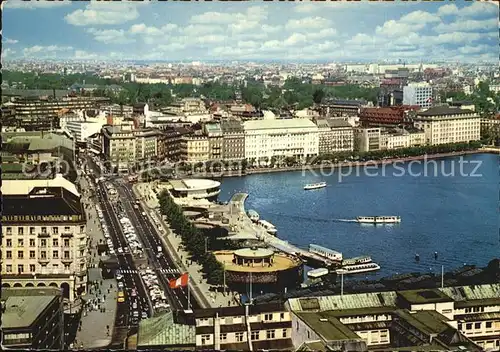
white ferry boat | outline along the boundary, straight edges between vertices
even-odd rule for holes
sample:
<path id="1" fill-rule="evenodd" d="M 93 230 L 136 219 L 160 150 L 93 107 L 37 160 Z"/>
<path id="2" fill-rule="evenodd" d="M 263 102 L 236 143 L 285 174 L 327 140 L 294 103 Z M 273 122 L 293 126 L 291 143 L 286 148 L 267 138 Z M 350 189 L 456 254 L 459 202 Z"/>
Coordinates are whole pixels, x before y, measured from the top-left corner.
<path id="1" fill-rule="evenodd" d="M 247 213 L 251 221 L 252 220 L 254 222 L 258 222 L 260 217 L 258 213 L 254 210 L 249 210 L 248 213 Z"/>
<path id="2" fill-rule="evenodd" d="M 348 265 L 336 270 L 336 273 L 340 275 L 346 275 L 362 273 L 367 272 L 375 271 L 380 269 L 379 265 L 375 263 L 368 263 L 366 264 Z"/>
<path id="3" fill-rule="evenodd" d="M 342 265 L 345 266 L 355 265 L 371 263 L 372 261 L 371 257 L 369 256 L 360 256 L 358 257 L 357 257 L 345 259 L 342 261 Z"/>
<path id="4" fill-rule="evenodd" d="M 318 183 L 311 184 L 307 184 L 304 186 L 304 190 L 311 190 L 316 189 L 323 188 L 327 186 L 327 183 L 325 182 L 320 182 Z"/>
<path id="5" fill-rule="evenodd" d="M 317 268 L 319 269 L 314 269 L 307 272 L 307 276 L 312 279 L 317 279 L 329 274 L 329 270 L 326 268 Z"/>
<path id="6" fill-rule="evenodd" d="M 320 256 L 333 261 L 342 261 L 342 253 L 317 245 L 313 244 L 309 244 L 309 252 Z"/>
<path id="7" fill-rule="evenodd" d="M 272 235 L 276 235 L 277 231 L 276 227 L 274 225 L 267 221 L 263 220 L 258 220 L 258 224 L 259 224 L 265 228 L 268 233 Z"/>
<path id="8" fill-rule="evenodd" d="M 358 223 L 379 224 L 401 223 L 401 218 L 398 216 L 360 216 L 355 219 Z"/>

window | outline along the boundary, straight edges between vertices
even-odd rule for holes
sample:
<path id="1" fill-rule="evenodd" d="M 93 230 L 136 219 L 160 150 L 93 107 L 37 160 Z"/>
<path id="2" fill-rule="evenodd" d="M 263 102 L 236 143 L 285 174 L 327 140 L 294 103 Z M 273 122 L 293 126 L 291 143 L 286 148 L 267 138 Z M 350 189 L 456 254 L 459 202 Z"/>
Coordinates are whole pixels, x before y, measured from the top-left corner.
<path id="1" fill-rule="evenodd" d="M 24 230 L 23 227 L 19 227 L 18 230 L 18 235 L 22 235 L 21 236 L 24 234 Z"/>
<path id="2" fill-rule="evenodd" d="M 284 320 L 285 318 L 285 314 L 284 313 L 280 313 L 280 320 Z"/>
<path id="3" fill-rule="evenodd" d="M 310 336 L 310 332 L 308 329 L 307 334 L 307 338 L 310 339 L 311 337 Z"/>
<path id="4" fill-rule="evenodd" d="M 492 323 L 493 322 L 490 321 L 486 322 L 486 328 L 492 328 Z"/>
<path id="5" fill-rule="evenodd" d="M 24 252 L 22 251 L 18 251 L 18 259 L 24 259 Z"/>
<path id="6" fill-rule="evenodd" d="M 10 239 L 6 239 L 6 247 L 12 247 L 12 240 Z"/>
<path id="7" fill-rule="evenodd" d="M 42 247 L 46 247 L 47 245 L 46 239 L 42 239 L 40 243 L 41 248 Z"/>
<path id="8" fill-rule="evenodd" d="M 80 226 L 80 233 L 84 233 L 85 231 L 85 226 Z"/>
<path id="9" fill-rule="evenodd" d="M 264 316 L 264 320 L 267 321 L 272 321 L 273 315 L 272 313 L 268 314 L 265 314 Z"/>
<path id="10" fill-rule="evenodd" d="M 30 235 L 34 235 L 35 233 L 35 227 L 30 227 Z"/>
<path id="11" fill-rule="evenodd" d="M 226 342 L 227 340 L 227 333 L 221 333 L 220 336 L 220 341 L 222 342 Z"/>
<path id="12" fill-rule="evenodd" d="M 275 337 L 275 330 L 267 330 L 266 333 L 266 338 L 269 339 L 274 339 Z"/>
<path id="13" fill-rule="evenodd" d="M 10 251 L 6 251 L 6 259 L 12 259 L 12 251 L 8 250 Z"/>
<path id="14" fill-rule="evenodd" d="M 474 325 L 474 329 L 481 329 L 481 323 L 480 322 L 476 322 Z"/>
<path id="15" fill-rule="evenodd" d="M 58 234 L 58 227 L 53 227 L 52 230 L 53 230 L 53 234 Z"/>
<path id="16" fill-rule="evenodd" d="M 201 337 L 201 341 L 202 345 L 208 344 L 210 340 L 210 335 L 202 335 Z"/>
<path id="17" fill-rule="evenodd" d="M 41 251 L 40 254 L 42 259 L 46 259 L 47 257 L 47 252 L 45 251 Z"/>
<path id="18" fill-rule="evenodd" d="M 36 242 L 35 239 L 30 239 L 29 242 L 30 247 L 34 247 L 36 246 Z"/>
<path id="19" fill-rule="evenodd" d="M 252 331 L 251 334 L 251 339 L 252 341 L 256 341 L 259 340 L 259 331 Z"/>
<path id="20" fill-rule="evenodd" d="M 64 258 L 69 259 L 70 257 L 70 252 L 68 251 L 64 251 Z"/>
<path id="21" fill-rule="evenodd" d="M 472 323 L 467 323 L 466 326 L 466 330 L 471 330 L 472 328 Z"/>
<path id="22" fill-rule="evenodd" d="M 30 272 L 35 272 L 36 270 L 36 266 L 34 264 L 30 264 L 29 269 L 30 267 Z"/>
<path id="23" fill-rule="evenodd" d="M 52 247 L 53 246 L 54 247 L 58 247 L 58 239 L 53 239 Z"/>
<path id="24" fill-rule="evenodd" d="M 54 259 L 58 259 L 58 252 L 59 251 L 55 250 L 53 252 L 53 257 Z"/>
<path id="25" fill-rule="evenodd" d="M 70 264 L 64 264 L 64 269 L 66 270 L 70 270 Z"/>
<path id="26" fill-rule="evenodd" d="M 236 341 L 239 342 L 243 342 L 243 336 L 244 338 L 243 332 L 236 332 L 235 335 Z"/>
<path id="27" fill-rule="evenodd" d="M 68 239 L 64 239 L 64 247 L 69 247 L 70 245 L 70 240 Z"/>
<path id="28" fill-rule="evenodd" d="M 65 233 L 70 232 L 70 228 L 71 227 L 67 226 L 64 228 L 64 232 L 67 232 Z"/>
<path id="29" fill-rule="evenodd" d="M 45 227 L 41 227 L 41 232 L 42 234 L 46 234 L 47 232 L 47 228 Z"/>
<path id="30" fill-rule="evenodd" d="M 285 338 L 287 337 L 287 329 L 282 329 L 282 337 Z"/>
<path id="31" fill-rule="evenodd" d="M 6 230 L 7 235 L 11 235 L 12 233 L 12 228 L 11 227 L 7 227 Z"/>
<path id="32" fill-rule="evenodd" d="M 23 247 L 24 246 L 24 242 L 23 239 L 18 239 L 18 247 Z"/>
<path id="33" fill-rule="evenodd" d="M 19 266 L 18 264 L 18 272 L 19 274 L 24 273 L 24 265 L 20 264 Z"/>
<path id="34" fill-rule="evenodd" d="M 7 273 L 11 273 L 12 271 L 12 265 L 8 264 L 7 266 L 6 264 L 6 271 Z"/>
<path id="35" fill-rule="evenodd" d="M 30 259 L 34 259 L 35 257 L 35 251 L 29 251 L 29 253 Z"/>

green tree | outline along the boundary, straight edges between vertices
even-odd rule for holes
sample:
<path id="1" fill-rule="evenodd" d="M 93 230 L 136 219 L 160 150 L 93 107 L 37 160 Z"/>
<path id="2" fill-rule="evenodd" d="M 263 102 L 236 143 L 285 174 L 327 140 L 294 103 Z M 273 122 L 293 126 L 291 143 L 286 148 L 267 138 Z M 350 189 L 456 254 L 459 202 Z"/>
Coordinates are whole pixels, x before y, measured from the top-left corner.
<path id="1" fill-rule="evenodd" d="M 323 89 L 316 89 L 313 94 L 313 99 L 314 103 L 319 104 L 320 104 L 325 96 L 325 93 Z"/>

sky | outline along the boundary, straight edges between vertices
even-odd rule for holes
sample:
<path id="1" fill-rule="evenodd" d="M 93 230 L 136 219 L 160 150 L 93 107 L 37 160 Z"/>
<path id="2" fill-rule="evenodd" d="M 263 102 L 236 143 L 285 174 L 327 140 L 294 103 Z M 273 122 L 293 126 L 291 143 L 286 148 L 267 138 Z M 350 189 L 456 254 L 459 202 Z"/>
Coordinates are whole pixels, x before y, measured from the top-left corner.
<path id="1" fill-rule="evenodd" d="M 320 61 L 333 62 L 362 61 L 380 62 L 389 61 L 425 62 L 436 61 L 458 62 L 499 61 L 499 7 L 497 1 L 486 1 L 390 2 L 377 1 L 345 2 L 267 2 L 255 1 L 233 2 L 160 2 L 106 1 L 76 2 L 56 0 L 52 2 L 9 0 L 3 6 L 3 38 L 2 55 L 3 59 L 36 58 L 115 60 L 117 59 L 185 61 L 256 60 Z"/>

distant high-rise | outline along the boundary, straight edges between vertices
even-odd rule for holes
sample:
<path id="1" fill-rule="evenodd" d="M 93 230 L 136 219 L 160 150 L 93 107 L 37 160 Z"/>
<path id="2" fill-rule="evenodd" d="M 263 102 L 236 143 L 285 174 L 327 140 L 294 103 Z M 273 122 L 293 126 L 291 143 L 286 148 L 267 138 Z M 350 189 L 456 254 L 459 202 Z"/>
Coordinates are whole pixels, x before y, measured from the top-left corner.
<path id="1" fill-rule="evenodd" d="M 428 108 L 432 106 L 432 98 L 433 92 L 432 88 L 429 83 L 423 82 L 418 83 L 411 83 L 404 87 L 403 88 L 403 105 L 417 105 L 423 108 Z"/>

